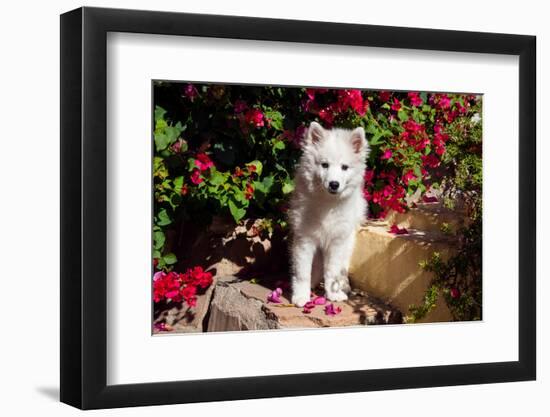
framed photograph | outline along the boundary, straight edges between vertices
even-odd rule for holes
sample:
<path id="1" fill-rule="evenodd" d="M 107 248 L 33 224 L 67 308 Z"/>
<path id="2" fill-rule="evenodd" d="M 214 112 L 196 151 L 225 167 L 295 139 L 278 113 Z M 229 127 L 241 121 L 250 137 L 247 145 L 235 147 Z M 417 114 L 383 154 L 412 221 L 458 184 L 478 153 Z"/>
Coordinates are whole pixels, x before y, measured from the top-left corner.
<path id="1" fill-rule="evenodd" d="M 61 15 L 61 402 L 85 409 L 274 397 L 531 380 L 536 378 L 535 37 L 530 36 L 241 17 L 93 8 L 82 8 Z"/>

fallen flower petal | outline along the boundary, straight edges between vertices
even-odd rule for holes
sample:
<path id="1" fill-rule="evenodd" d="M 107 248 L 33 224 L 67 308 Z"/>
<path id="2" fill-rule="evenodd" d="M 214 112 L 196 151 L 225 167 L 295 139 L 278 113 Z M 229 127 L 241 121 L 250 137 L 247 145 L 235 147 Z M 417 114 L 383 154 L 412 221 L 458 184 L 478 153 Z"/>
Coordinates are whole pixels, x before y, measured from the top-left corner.
<path id="1" fill-rule="evenodd" d="M 398 235 L 408 234 L 409 233 L 406 228 L 399 228 L 396 224 L 392 225 L 389 231 L 390 233 Z"/>
<path id="2" fill-rule="evenodd" d="M 155 323 L 154 326 L 155 330 L 160 331 L 171 331 L 172 329 L 172 327 L 163 322 L 159 323 Z"/>
<path id="3" fill-rule="evenodd" d="M 321 296 L 316 296 L 312 301 L 313 304 L 316 305 L 325 305 L 327 301 L 325 297 Z"/>
<path id="4" fill-rule="evenodd" d="M 276 288 L 275 290 L 268 294 L 267 299 L 268 302 L 276 303 L 280 303 L 282 302 L 280 298 L 283 292 L 281 288 Z"/>
<path id="5" fill-rule="evenodd" d="M 341 307 L 335 305 L 331 303 L 331 304 L 326 305 L 324 310 L 326 315 L 333 316 L 334 316 L 341 313 L 342 310 Z"/>

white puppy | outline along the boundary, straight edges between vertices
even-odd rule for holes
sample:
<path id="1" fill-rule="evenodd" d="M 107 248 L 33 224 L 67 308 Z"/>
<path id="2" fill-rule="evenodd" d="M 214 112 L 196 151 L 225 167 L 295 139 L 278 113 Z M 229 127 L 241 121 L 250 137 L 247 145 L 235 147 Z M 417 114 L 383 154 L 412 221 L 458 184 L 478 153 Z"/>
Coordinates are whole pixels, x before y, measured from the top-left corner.
<path id="1" fill-rule="evenodd" d="M 348 269 L 354 246 L 356 229 L 366 217 L 367 205 L 363 196 L 365 161 L 368 154 L 368 146 L 363 128 L 359 127 L 354 130 L 338 129 L 326 130 L 318 123 L 312 122 L 302 144 L 303 153 L 295 172 L 295 188 L 290 202 L 289 217 L 292 234 L 291 249 L 292 271 L 292 301 L 296 306 L 301 307 L 310 300 L 310 293 L 323 279 L 327 298 L 332 301 L 346 301 L 349 290 Z"/>

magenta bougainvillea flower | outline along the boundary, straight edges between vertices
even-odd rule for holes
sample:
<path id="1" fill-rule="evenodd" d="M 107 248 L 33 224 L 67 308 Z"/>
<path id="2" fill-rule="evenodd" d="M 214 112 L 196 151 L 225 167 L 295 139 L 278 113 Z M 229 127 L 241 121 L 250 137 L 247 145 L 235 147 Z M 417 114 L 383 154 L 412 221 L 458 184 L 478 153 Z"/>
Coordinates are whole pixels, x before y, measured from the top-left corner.
<path id="1" fill-rule="evenodd" d="M 417 107 L 421 106 L 423 103 L 423 101 L 418 92 L 409 92 L 408 95 L 409 100 L 411 105 Z"/>
<path id="2" fill-rule="evenodd" d="M 391 106 L 391 109 L 395 111 L 399 111 L 401 108 L 401 103 L 396 97 L 395 99 L 394 97 L 393 102 Z"/>
<path id="3" fill-rule="evenodd" d="M 343 112 L 350 107 L 356 112 L 360 115 L 363 116 L 368 108 L 368 101 L 365 101 L 360 90 L 339 90 L 338 95 L 338 103 L 335 107 L 339 112 Z"/>
<path id="4" fill-rule="evenodd" d="M 199 95 L 198 91 L 194 85 L 192 84 L 186 84 L 186 85 L 184 88 L 184 96 L 191 100 L 192 101 Z"/>
<path id="5" fill-rule="evenodd" d="M 326 305 L 324 310 L 326 315 L 333 316 L 334 316 L 341 313 L 342 310 L 341 307 L 335 305 L 331 303 L 331 304 Z"/>
<path id="6" fill-rule="evenodd" d="M 379 94 L 380 101 L 384 102 L 384 103 L 389 101 L 391 94 L 389 91 L 380 91 Z"/>
<path id="7" fill-rule="evenodd" d="M 315 305 L 325 305 L 327 301 L 325 297 L 321 296 L 315 296 L 311 302 Z"/>
<path id="8" fill-rule="evenodd" d="M 310 314 L 315 307 L 316 306 L 314 302 L 312 301 L 308 301 L 304 306 L 302 312 L 306 314 Z"/>
<path id="9" fill-rule="evenodd" d="M 203 153 L 199 153 L 196 157 L 195 161 L 195 165 L 201 170 L 199 171 L 204 171 L 214 166 L 214 164 L 207 154 Z"/>
<path id="10" fill-rule="evenodd" d="M 269 293 L 267 297 L 267 301 L 273 303 L 282 303 L 281 296 L 283 292 L 281 288 L 276 288 L 276 289 Z"/>
<path id="11" fill-rule="evenodd" d="M 264 114 L 258 109 L 254 108 L 249 110 L 245 113 L 245 119 L 248 124 L 251 124 L 258 128 L 264 126 Z"/>
<path id="12" fill-rule="evenodd" d="M 389 232 L 396 235 L 402 235 L 407 234 L 409 233 L 407 229 L 405 228 L 400 228 L 395 224 L 394 224 L 390 227 Z"/>
<path id="13" fill-rule="evenodd" d="M 170 331 L 173 329 L 169 326 L 165 324 L 167 323 L 162 322 L 160 323 L 156 322 L 158 323 L 154 323 L 154 326 L 155 330 L 160 331 Z"/>
<path id="14" fill-rule="evenodd" d="M 247 103 L 242 100 L 236 100 L 233 105 L 235 114 L 236 113 L 242 113 L 246 110 L 248 109 Z"/>
<path id="15" fill-rule="evenodd" d="M 393 153 L 390 149 L 387 149 L 382 153 L 381 158 L 383 160 L 388 160 L 392 157 Z"/>
<path id="16" fill-rule="evenodd" d="M 200 170 L 201 169 L 195 168 L 192 172 L 190 179 L 193 184 L 197 185 L 203 182 L 205 180 L 201 177 Z"/>
<path id="17" fill-rule="evenodd" d="M 160 271 L 154 274 L 153 279 L 153 299 L 156 304 L 162 301 L 185 302 L 191 307 L 196 306 L 198 288 L 204 289 L 211 285 L 213 281 L 213 277 L 211 273 L 203 270 L 201 266 L 199 266 L 189 269 L 184 273 L 180 273 L 173 271 L 168 272 Z"/>
<path id="18" fill-rule="evenodd" d="M 409 170 L 403 175 L 402 180 L 405 185 L 408 185 L 411 180 L 415 180 L 417 178 L 413 171 L 411 170 Z"/>

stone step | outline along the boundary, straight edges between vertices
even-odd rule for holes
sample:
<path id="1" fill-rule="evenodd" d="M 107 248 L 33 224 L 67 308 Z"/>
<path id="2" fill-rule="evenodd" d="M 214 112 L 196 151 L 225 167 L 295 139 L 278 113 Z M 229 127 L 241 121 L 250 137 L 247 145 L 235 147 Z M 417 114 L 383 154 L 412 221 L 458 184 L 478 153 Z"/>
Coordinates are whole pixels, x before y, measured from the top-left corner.
<path id="1" fill-rule="evenodd" d="M 455 252 L 456 243 L 452 236 L 436 231 L 423 231 L 407 227 L 408 234 L 394 234 L 389 232 L 388 222 L 369 222 L 358 231 L 355 248 L 349 271 L 352 286 L 366 291 L 373 296 L 377 297 L 390 304 L 401 311 L 406 315 L 411 304 L 420 305 L 434 275 L 422 269 L 419 265 L 420 261 L 430 259 L 434 251 L 440 252 L 444 261 Z M 450 321 L 452 316 L 444 300 L 440 299 L 434 309 L 421 321 L 426 322 Z"/>
<path id="2" fill-rule="evenodd" d="M 423 202 L 418 202 L 415 207 L 411 208 L 403 213 L 392 211 L 386 216 L 385 221 L 390 225 L 395 224 L 401 228 L 422 230 L 429 232 L 442 232 L 448 234 L 455 234 L 461 227 L 465 226 L 465 219 L 468 217 L 460 210 L 452 210 L 447 208 L 440 202 L 427 203 Z"/>
<path id="3" fill-rule="evenodd" d="M 234 277 L 225 277 L 218 280 L 211 303 L 207 328 L 207 332 L 250 330 L 260 330 L 294 328 L 340 327 L 365 325 L 402 323 L 402 316 L 399 311 L 361 292 L 354 292 L 350 295 L 350 299 L 344 302 L 332 303 L 337 307 L 341 307 L 341 312 L 333 316 L 325 314 L 324 306 L 318 305 L 309 313 L 304 313 L 302 308 L 294 307 L 289 300 L 290 294 L 285 291 L 281 297 L 281 303 L 275 304 L 267 301 L 268 295 L 274 288 L 247 281 L 240 280 Z"/>

